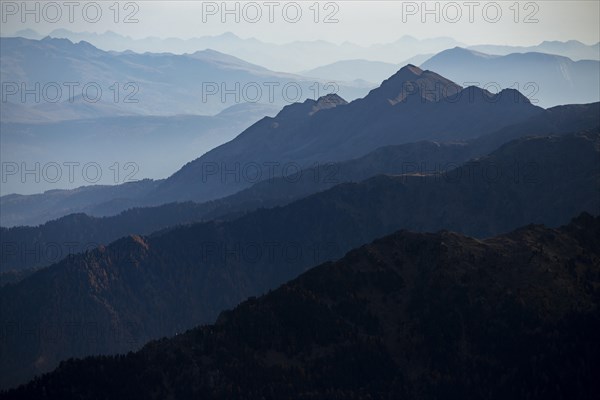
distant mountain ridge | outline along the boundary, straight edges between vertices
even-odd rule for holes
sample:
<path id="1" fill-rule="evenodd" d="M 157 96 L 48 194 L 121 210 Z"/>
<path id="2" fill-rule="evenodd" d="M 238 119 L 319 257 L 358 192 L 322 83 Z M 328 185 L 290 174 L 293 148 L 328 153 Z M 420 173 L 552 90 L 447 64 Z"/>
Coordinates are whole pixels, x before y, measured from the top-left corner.
<path id="1" fill-rule="evenodd" d="M 256 64 L 262 65 L 276 71 L 297 72 L 314 68 L 320 65 L 357 57 L 396 64 L 420 53 L 432 53 L 463 44 L 451 38 L 441 38 L 419 39 L 406 35 L 388 43 L 382 43 L 371 46 L 363 46 L 347 42 L 338 45 L 324 40 L 310 41 L 299 41 L 283 44 L 268 43 L 254 38 L 243 39 L 230 32 L 214 36 L 206 36 L 188 39 L 151 37 L 140 39 L 135 39 L 109 31 L 100 34 L 87 32 L 74 32 L 63 29 L 58 29 L 48 33 L 51 38 L 67 38 L 75 42 L 86 41 L 104 50 L 146 52 L 172 52 L 178 54 L 193 53 L 201 49 L 210 49 L 229 54 Z M 42 37 L 30 31 L 17 33 L 29 38 L 38 39 Z M 299 59 L 298 54 L 304 54 Z"/>
<path id="2" fill-rule="evenodd" d="M 588 45 L 576 40 L 563 41 L 544 41 L 535 46 L 514 46 L 492 45 L 482 45 L 468 46 L 469 49 L 491 54 L 501 55 L 505 55 L 513 53 L 523 53 L 536 52 L 554 54 L 572 59 L 576 61 L 581 60 L 591 60 L 600 61 L 600 41 L 594 44 Z"/>
<path id="3" fill-rule="evenodd" d="M 151 37 L 137 40 L 109 31 L 99 34 L 87 32 L 74 32 L 62 29 L 58 29 L 49 33 L 50 37 L 67 38 L 73 41 L 85 40 L 105 50 L 148 52 L 160 52 L 169 51 L 177 53 L 192 53 L 200 49 L 211 48 L 279 71 L 301 71 L 344 60 L 359 58 L 396 64 L 417 54 L 428 53 L 435 53 L 458 46 L 466 45 L 448 37 L 421 39 L 405 35 L 390 43 L 380 43 L 369 47 L 361 46 L 348 42 L 338 45 L 324 41 L 312 42 L 293 42 L 282 45 L 263 42 L 255 38 L 243 39 L 230 32 L 215 36 L 207 36 L 185 40 L 176 38 L 165 38 Z M 576 40 L 567 41 L 545 41 L 533 46 L 472 45 L 467 47 L 486 53 L 502 55 L 519 52 L 540 52 L 560 55 L 576 60 L 588 59 L 600 60 L 600 42 L 588 45 Z M 40 39 L 44 37 L 33 30 L 16 32 L 16 35 L 33 39 Z M 300 52 L 312 55 L 306 59 L 289 62 L 286 58 L 293 57 Z"/>
<path id="4" fill-rule="evenodd" d="M 116 52 L 104 51 L 85 41 L 74 43 L 69 40 L 47 37 L 40 40 L 1 37 L 0 41 L 2 48 L 2 58 L 0 62 L 4 82 L 18 82 L 31 89 L 37 83 L 42 87 L 50 83 L 57 83 L 61 89 L 61 95 L 56 99 L 50 95 L 38 104 L 33 101 L 33 96 L 25 96 L 25 103 L 17 86 L 17 93 L 6 96 L 12 106 L 13 120 L 25 113 L 18 106 L 29 106 L 36 112 L 51 116 L 53 120 L 74 119 L 72 114 L 78 107 L 90 117 L 113 116 L 117 108 L 121 114 L 157 115 L 161 116 L 186 114 L 199 115 L 215 114 L 230 106 L 246 102 L 254 102 L 274 104 L 278 106 L 309 97 L 317 98 L 334 90 L 350 98 L 356 98 L 365 94 L 368 90 L 362 85 L 354 87 L 349 83 L 342 83 L 336 87 L 326 88 L 326 82 L 289 73 L 275 72 L 233 56 L 212 50 L 195 51 L 188 54 Z M 94 85 L 87 95 L 94 100 L 69 105 L 70 91 L 64 82 L 75 82 L 79 84 L 73 88 L 74 97 L 83 96 L 86 85 Z M 286 84 L 291 85 L 299 92 L 296 100 L 295 94 L 283 92 Z M 44 96 L 44 91 L 40 89 L 38 98 Z M 231 95 L 225 95 L 226 90 L 233 91 Z M 35 67 L 44 64 L 44 69 Z"/>
<path id="5" fill-rule="evenodd" d="M 422 64 L 421 68 L 434 70 L 458 83 L 467 82 L 476 82 L 492 91 L 496 91 L 502 88 L 516 88 L 526 95 L 534 104 L 545 107 L 568 104 L 590 103 L 600 101 L 600 60 L 589 60 L 573 61 L 569 58 L 556 55 L 530 52 L 526 53 L 513 53 L 501 56 L 486 54 L 471 50 L 457 47 L 437 54 Z"/>

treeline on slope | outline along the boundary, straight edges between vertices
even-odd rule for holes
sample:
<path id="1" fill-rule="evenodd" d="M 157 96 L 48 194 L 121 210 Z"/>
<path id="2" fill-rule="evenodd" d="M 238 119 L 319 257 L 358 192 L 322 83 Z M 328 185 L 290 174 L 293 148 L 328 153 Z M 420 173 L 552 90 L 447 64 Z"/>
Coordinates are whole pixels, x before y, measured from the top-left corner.
<path id="1" fill-rule="evenodd" d="M 428 175 L 378 176 L 359 183 L 342 184 L 284 206 L 258 210 L 235 219 L 182 226 L 148 237 L 131 236 L 94 250 L 67 258 L 49 268 L 45 268 L 14 285 L 7 285 L 0 289 L 0 313 L 3 325 L 10 327 L 1 346 L 0 374 L 2 387 L 9 387 L 55 367 L 60 360 L 92 354 L 108 354 L 135 349 L 150 339 L 174 334 L 198 324 L 213 322 L 219 312 L 248 297 L 266 292 L 322 262 L 336 259 L 351 249 L 402 228 L 424 231 L 447 229 L 481 237 L 497 234 L 531 222 L 558 226 L 584 210 L 598 216 L 600 212 L 598 185 L 600 177 L 600 132 L 550 137 L 524 138 L 505 145 L 490 155 L 470 162 L 446 175 Z"/>
<path id="2" fill-rule="evenodd" d="M 35 378 L 30 383 L 0 395 L 0 399 L 102 399 L 111 398 L 178 399 L 201 398 L 219 399 L 242 398 L 351 399 L 391 398 L 432 399 L 500 399 L 517 398 L 540 399 L 593 399 L 600 389 L 597 375 L 600 368 L 600 344 L 597 339 L 600 323 L 600 218 L 583 214 L 558 230 L 532 224 L 510 233 L 481 241 L 451 232 L 427 233 L 398 232 L 351 251 L 338 262 L 322 264 L 261 298 L 251 298 L 233 310 L 222 313 L 215 325 L 201 326 L 174 337 L 150 342 L 140 352 L 64 361 L 54 372 Z"/>

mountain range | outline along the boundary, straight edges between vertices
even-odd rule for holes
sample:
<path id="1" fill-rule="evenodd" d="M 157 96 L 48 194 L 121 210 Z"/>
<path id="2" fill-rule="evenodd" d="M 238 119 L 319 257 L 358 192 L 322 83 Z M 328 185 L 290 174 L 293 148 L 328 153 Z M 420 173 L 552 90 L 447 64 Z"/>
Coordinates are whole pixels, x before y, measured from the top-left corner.
<path id="1" fill-rule="evenodd" d="M 255 400 L 596 400 L 600 391 L 600 73 L 600 2 L 552 4 L 529 2 L 262 2 L 161 2 L 34 2 L 6 2 L 0 5 L 0 400 L 58 399 Z"/>
<path id="2" fill-rule="evenodd" d="M 323 264 L 260 298 L 250 298 L 233 310 L 221 313 L 213 325 L 200 326 L 173 337 L 150 342 L 138 352 L 115 356 L 100 356 L 62 362 L 54 372 L 44 375 L 19 388 L 0 395 L 2 399 L 208 398 L 223 399 L 242 396 L 249 399 L 280 398 L 347 399 L 350 393 L 379 398 L 405 397 L 415 399 L 462 398 L 480 399 L 513 398 L 567 398 L 592 399 L 599 388 L 597 376 L 600 347 L 596 338 L 600 323 L 599 304 L 600 218 L 583 214 L 558 230 L 532 224 L 507 234 L 481 241 L 452 232 L 418 233 L 399 231 L 350 252 L 337 262 Z M 137 247 L 140 259 L 152 249 L 142 238 L 131 238 L 120 246 Z M 114 274 L 94 283 L 100 291 Z M 133 262 L 130 269 L 143 267 Z"/>
<path id="3" fill-rule="evenodd" d="M 10 387 L 54 368 L 60 360 L 94 354 L 110 354 L 132 350 L 151 339 L 174 334 L 199 324 L 212 322 L 222 310 L 234 306 L 245 298 L 267 292 L 321 262 L 336 259 L 351 249 L 400 229 L 435 231 L 443 228 L 479 237 L 502 233 L 531 222 L 558 226 L 582 211 L 600 214 L 598 190 L 600 179 L 600 131 L 586 133 L 518 139 L 502 146 L 488 156 L 474 159 L 458 168 L 431 174 L 379 175 L 359 183 L 344 183 L 281 207 L 255 210 L 238 217 L 175 227 L 144 237 L 135 235 L 67 257 L 52 266 L 34 272 L 20 281 L 0 287 L 0 315 L 8 333 L 0 348 L 3 355 L 0 364 L 1 387 Z"/>
<path id="4" fill-rule="evenodd" d="M 507 55 L 513 53 L 531 53 L 529 52 L 552 54 L 567 57 L 575 61 L 582 60 L 593 60 L 600 61 L 600 41 L 594 44 L 588 45 L 576 40 L 571 40 L 567 41 L 544 41 L 537 45 L 533 46 L 518 46 L 496 45 L 476 45 L 467 47 L 471 50 L 498 55 Z"/>
<path id="5" fill-rule="evenodd" d="M 393 42 L 369 46 L 321 41 L 274 44 L 227 34 L 188 39 L 130 38 L 110 32 L 95 34 L 57 30 L 42 38 L 30 29 L 15 37 L 0 37 L 3 102 L 1 120 L 2 192 L 41 193 L 0 196 L 0 399 L 187 399 L 191 398 L 304 399 L 593 399 L 598 391 L 600 312 L 600 44 L 588 46 L 578 42 L 546 42 L 527 48 L 492 47 L 475 50 L 450 38 L 416 39 L 407 35 Z M 54 102 L 10 91 L 40 85 L 58 87 L 75 81 L 80 91 Z M 98 164 L 101 177 L 90 183 L 62 170 L 62 182 L 51 182 L 47 166 Z M 240 97 L 247 86 L 263 88 L 261 100 Z M 86 83 L 101 89 L 97 103 L 80 90 Z M 278 89 L 263 102 L 267 85 Z M 296 98 L 283 88 L 294 86 Z"/>
<path id="6" fill-rule="evenodd" d="M 167 177 L 184 163 L 231 139 L 246 126 L 261 116 L 273 115 L 279 101 L 268 104 L 237 104 L 216 117 L 214 126 L 210 117 L 181 115 L 165 117 L 147 117 L 147 113 L 178 113 L 173 107 L 179 101 L 186 103 L 178 110 L 185 113 L 198 113 L 189 107 L 203 90 L 187 82 L 199 82 L 193 75 L 197 73 L 217 82 L 259 82 L 271 79 L 288 79 L 310 91 L 309 82 L 300 76 L 272 72 L 234 57 L 210 50 L 183 55 L 102 51 L 85 42 L 75 44 L 65 39 L 32 40 L 20 38 L 3 38 L 2 70 L 5 81 L 58 82 L 67 75 L 78 77 L 80 82 L 92 79 L 105 88 L 111 87 L 111 80 L 144 82 L 153 100 L 123 104 L 102 100 L 97 103 L 86 102 L 79 95 L 72 104 L 69 99 L 58 103 L 25 104 L 5 101 L 1 124 L 2 158 L 10 162 L 73 162 L 75 155 L 80 163 L 95 162 L 103 165 L 104 174 L 99 182 L 89 182 L 79 175 L 66 186 L 61 182 L 60 187 L 74 188 L 88 183 L 109 184 L 121 183 L 107 170 L 116 163 L 137 167 L 136 177 L 159 179 Z M 514 100 L 520 101 L 520 96 L 505 87 L 517 89 L 534 104 L 546 107 L 555 104 L 596 102 L 600 96 L 600 61 L 587 60 L 574 62 L 562 56 L 534 53 L 493 56 L 462 48 L 454 48 L 435 55 L 423 64 L 423 69 L 436 71 L 458 83 L 483 86 L 505 98 L 514 93 Z M 472 87 L 454 97 L 441 92 L 458 90 L 447 79 L 407 77 L 386 80 L 382 83 L 393 93 L 387 93 L 392 106 L 398 103 L 392 96 L 402 96 L 413 90 L 412 81 L 429 88 L 427 96 L 410 92 L 410 96 L 458 108 L 457 104 L 493 102 L 501 114 L 509 108 L 497 106 L 496 98 Z M 216 188 L 209 182 L 201 188 L 191 184 L 191 193 L 183 193 L 181 187 L 166 195 L 178 180 L 188 181 L 184 176 L 199 163 L 237 168 L 231 161 L 223 160 L 217 149 L 175 174 L 161 186 L 145 205 L 184 200 L 206 201 L 216 197 L 206 197 L 206 191 L 221 197 L 243 188 L 245 184 L 226 184 Z M 308 74 L 327 76 L 327 71 L 353 71 L 359 75 L 373 68 L 380 77 L 396 69 L 395 65 L 350 59 Z M 3 185 L 2 194 L 38 192 L 56 187 L 57 183 L 44 181 L 29 185 L 16 179 Z M 296 160 L 297 155 L 281 158 L 264 151 L 257 157 L 242 157 L 242 168 L 251 163 L 270 163 L 293 162 L 305 169 L 304 159 Z M 415 133 L 444 129 L 433 126 L 411 127 L 418 115 L 410 121 L 392 120 L 400 116 L 378 115 L 377 125 L 387 121 L 405 126 Z M 332 95 L 304 103 L 309 115 L 315 114 L 311 107 L 342 105 L 346 101 Z M 112 155 L 109 160 L 90 153 L 90 149 L 110 147 L 114 140 L 119 140 L 121 152 L 99 152 Z M 157 157 L 153 150 L 139 146 L 132 158 L 130 148 L 142 142 L 155 149 L 154 138 L 158 140 L 166 156 Z M 218 95 L 201 105 L 199 109 L 221 108 L 229 104 Z M 189 96 L 176 89 L 177 102 L 162 93 L 166 84 L 182 86 Z M 370 84 L 356 81 L 350 100 L 365 91 Z M 406 133 L 394 138 L 374 139 L 375 146 L 400 142 Z M 362 124 L 353 123 L 348 128 L 341 121 L 340 128 L 356 135 Z M 376 88 L 361 101 L 372 101 L 381 96 L 382 88 Z M 53 68 L 53 62 L 61 57 L 68 59 L 67 67 Z M 241 137 L 224 146 L 226 153 L 244 141 Z M 313 156 L 322 162 L 339 161 L 326 154 Z M 277 154 L 289 154 L 285 147 L 272 143 Z M 366 109 L 361 102 L 352 104 L 348 109 L 355 116 L 354 108 Z M 340 156 L 345 159 L 362 155 L 341 152 Z M 20 219 L 21 223 L 40 222 L 33 214 L 30 220 Z M 440 139 L 425 132 L 419 139 Z M 17 61 L 26 58 L 31 67 L 25 68 Z M 482 128 L 477 121 L 469 121 L 468 127 Z M 414 113 L 403 106 L 403 118 Z M 170 104 L 167 108 L 155 102 L 164 100 Z M 508 122 L 512 123 L 520 117 L 518 112 Z M 299 106 L 291 105 L 295 112 L 302 113 Z M 370 112 L 361 119 L 373 119 Z M 294 129 L 301 130 L 301 124 L 294 124 Z M 414 134 L 407 141 L 419 140 Z M 377 131 L 381 126 L 368 126 Z M 252 138 L 261 136 L 254 131 Z M 87 136 L 79 135 L 83 129 Z M 313 145 L 321 146 L 317 139 Z"/>
<path id="7" fill-rule="evenodd" d="M 340 61 L 302 72 L 303 75 L 323 79 L 333 79 L 332 77 L 349 81 L 359 79 L 370 82 L 381 82 L 402 66 L 408 64 L 418 65 L 423 69 L 432 70 L 463 86 L 477 85 L 494 92 L 507 88 L 518 89 L 535 104 L 545 108 L 563 104 L 570 104 L 596 102 L 600 100 L 600 62 L 598 58 L 575 61 L 563 56 L 532 51 L 510 53 L 502 56 L 477 51 L 467 48 L 456 47 L 451 49 L 444 50 L 434 55 L 418 55 L 400 64 L 387 63 L 357 59 Z"/>
<path id="8" fill-rule="evenodd" d="M 2 118 L 3 122 L 39 122 L 124 115 L 139 115 L 214 114 L 233 104 L 256 101 L 279 106 L 308 98 L 315 100 L 324 94 L 334 92 L 349 100 L 364 96 L 368 91 L 406 64 L 422 65 L 424 69 L 431 69 L 461 84 L 474 81 L 491 87 L 496 91 L 505 88 L 516 88 L 543 107 L 565 104 L 598 101 L 597 91 L 600 58 L 590 55 L 589 59 L 573 61 L 560 52 L 549 51 L 559 44 L 543 52 L 547 46 L 519 49 L 502 57 L 493 55 L 493 48 L 487 53 L 456 47 L 459 43 L 444 39 L 431 40 L 431 47 L 413 38 L 404 37 L 394 44 L 372 47 L 378 51 L 407 55 L 392 61 L 381 61 L 366 54 L 357 60 L 360 52 L 348 52 L 346 57 L 293 74 L 298 69 L 290 68 L 278 73 L 263 67 L 265 58 L 256 59 L 257 53 L 251 51 L 235 57 L 239 44 L 231 49 L 227 46 L 219 52 L 221 40 L 214 38 L 216 47 L 199 46 L 185 54 L 102 51 L 83 39 L 88 36 L 64 35 L 72 40 L 47 37 L 40 40 L 3 37 L 0 65 L 4 84 L 19 83 L 31 89 L 38 82 L 44 99 L 34 101 L 34 95 L 29 95 L 22 101 L 20 88 L 14 86 L 15 93 L 6 96 Z M 63 82 L 78 82 L 78 86 L 71 91 Z M 565 48 L 578 47 L 569 41 Z M 90 84 L 95 86 L 84 91 L 83 87 Z M 243 39 L 224 37 L 224 41 Z M 598 51 L 600 44 L 589 47 Z M 41 89 L 49 84 L 60 86 Z M 337 46 L 319 42 L 324 47 Z M 56 60 L 63 60 L 66 64 L 58 65 Z M 102 93 L 96 98 L 97 86 Z M 414 49 L 413 53 L 406 53 L 407 49 Z M 297 42 L 302 49 L 307 45 Z M 290 49 L 295 54 L 301 49 Z M 61 93 L 54 99 L 57 89 Z M 91 96 L 95 101 L 85 100 Z M 277 59 L 286 59 L 278 54 Z M 324 60 L 328 57 L 314 58 Z"/>
<path id="9" fill-rule="evenodd" d="M 4 84 L 16 84 L 9 88 L 16 92 L 12 94 L 6 89 L 6 102 L 12 103 L 7 121 L 26 114 L 20 106 L 32 107 L 35 120 L 51 113 L 53 120 L 72 118 L 73 114 L 78 114 L 71 108 L 85 109 L 86 114 L 95 117 L 114 116 L 116 107 L 120 113 L 161 116 L 182 114 L 205 115 L 215 114 L 230 106 L 246 102 L 268 103 L 279 106 L 307 98 L 317 98 L 327 93 L 337 92 L 351 99 L 363 96 L 369 88 L 348 86 L 345 82 L 331 87 L 325 82 L 288 73 L 270 71 L 263 67 L 214 50 L 208 49 L 187 54 L 117 52 L 100 50 L 84 40 L 74 43 L 69 40 L 46 37 L 40 40 L 1 37 L 0 41 L 2 52 L 0 67 Z M 23 96 L 22 85 L 31 90 L 39 83 L 38 98 L 32 95 Z M 65 82 L 75 82 L 71 90 Z"/>
<path id="10" fill-rule="evenodd" d="M 192 200 L 202 202 L 227 196 L 265 179 L 283 177 L 318 164 L 324 165 L 363 156 L 379 147 L 423 140 L 460 141 L 493 132 L 501 128 L 519 123 L 544 111 L 533 105 L 516 90 L 508 89 L 496 94 L 474 86 L 463 88 L 431 71 L 425 71 L 408 64 L 363 98 L 348 103 L 338 95 L 327 95 L 315 100 L 310 99 L 285 106 L 274 118 L 266 117 L 251 126 L 232 140 L 187 163 L 178 171 L 157 185 L 156 189 L 140 200 L 124 203 L 130 206 L 145 206 Z M 20 198 L 15 203 L 11 197 L 10 202 L 19 207 Z M 24 219 L 16 215 L 12 220 Z M 27 209 L 26 216 L 32 213 Z"/>
<path id="11" fill-rule="evenodd" d="M 462 44 L 451 38 L 444 37 L 425 39 L 418 39 L 407 34 L 392 42 L 375 44 L 371 46 L 363 46 L 347 42 L 338 45 L 325 40 L 309 41 L 299 41 L 283 44 L 268 43 L 254 38 L 241 38 L 230 32 L 215 36 L 206 36 L 188 39 L 151 37 L 140 39 L 135 39 L 109 31 L 100 34 L 87 32 L 75 32 L 64 29 L 55 29 L 47 35 L 53 38 L 63 38 L 76 42 L 83 41 L 91 43 L 101 49 L 108 51 L 117 51 L 152 52 L 156 53 L 169 52 L 177 54 L 192 53 L 202 50 L 211 49 L 234 56 L 276 71 L 298 72 L 315 68 L 321 65 L 354 58 L 359 58 L 396 64 L 418 54 L 427 53 L 434 53 Z M 15 35 L 40 40 L 44 37 L 33 30 L 15 32 Z"/>
<path id="12" fill-rule="evenodd" d="M 502 56 L 497 56 L 457 47 L 437 54 L 423 63 L 420 68 L 433 70 L 454 81 L 463 85 L 467 82 L 475 82 L 493 92 L 506 88 L 514 88 L 520 91 L 534 104 L 544 107 L 566 104 L 595 102 L 600 101 L 600 60 L 589 60 L 573 61 L 566 57 L 556 55 L 530 52 L 526 53 L 515 53 Z"/>
<path id="13" fill-rule="evenodd" d="M 431 71 L 424 71 L 412 65 L 404 67 L 363 98 L 348 103 L 338 95 L 327 95 L 316 101 L 312 100 L 286 106 L 273 118 L 265 118 L 253 125 L 233 140 L 212 150 L 201 157 L 187 164 L 163 182 L 150 197 L 157 202 L 194 200 L 207 201 L 228 195 L 250 186 L 253 179 L 265 177 L 269 173 L 278 176 L 286 175 L 286 169 L 304 168 L 316 163 L 324 164 L 362 156 L 378 147 L 424 140 L 457 141 L 476 137 L 525 120 L 543 110 L 533 105 L 517 91 L 507 89 L 495 95 L 476 87 L 464 88 Z M 266 171 L 269 166 L 273 166 L 272 171 Z"/>
<path id="14" fill-rule="evenodd" d="M 308 42 L 301 41 L 283 44 L 268 43 L 254 38 L 241 38 L 230 32 L 215 36 L 207 36 L 189 39 L 149 37 L 142 39 L 135 39 L 109 31 L 100 34 L 87 32 L 75 32 L 64 29 L 55 29 L 47 35 L 56 38 L 66 38 L 74 42 L 85 41 L 93 44 L 97 47 L 107 51 L 163 52 L 190 53 L 205 49 L 212 49 L 279 71 L 300 72 L 344 60 L 359 59 L 397 64 L 419 54 L 431 54 L 459 46 L 490 54 L 503 55 L 514 53 L 539 52 L 564 56 L 576 60 L 600 60 L 600 42 L 588 45 L 576 40 L 564 41 L 545 41 L 533 46 L 516 46 L 483 44 L 468 46 L 448 37 L 421 39 L 406 35 L 392 42 L 374 44 L 370 46 L 362 46 L 348 42 L 337 45 L 324 40 Z M 32 30 L 15 32 L 15 36 L 20 36 L 31 39 L 42 39 L 44 36 Z M 298 60 L 297 54 L 307 55 Z"/>

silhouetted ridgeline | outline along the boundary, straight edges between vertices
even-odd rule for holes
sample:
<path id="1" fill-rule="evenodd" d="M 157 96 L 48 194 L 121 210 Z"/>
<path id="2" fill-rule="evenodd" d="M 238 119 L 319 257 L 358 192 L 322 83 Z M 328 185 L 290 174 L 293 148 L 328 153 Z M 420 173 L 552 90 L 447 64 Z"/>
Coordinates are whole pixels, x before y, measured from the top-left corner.
<path id="1" fill-rule="evenodd" d="M 432 71 L 424 71 L 412 65 L 406 65 L 365 97 L 348 103 L 336 94 L 286 106 L 273 118 L 265 118 L 248 128 L 233 140 L 212 150 L 187 164 L 163 182 L 149 197 L 156 202 L 192 200 L 203 201 L 219 198 L 251 186 L 252 182 L 224 172 L 228 170 L 242 170 L 249 164 L 258 165 L 263 176 L 267 173 L 265 163 L 278 163 L 277 175 L 287 163 L 294 162 L 304 169 L 315 163 L 338 162 L 362 156 L 382 146 L 402 144 L 423 140 L 432 140 L 449 142 L 473 138 L 494 132 L 501 128 L 518 123 L 544 111 L 533 105 L 518 90 L 506 89 L 496 95 L 477 87 L 463 88 Z"/>
<path id="2" fill-rule="evenodd" d="M 231 218 L 261 207 L 281 206 L 316 192 L 325 190 L 344 182 L 357 182 L 379 174 L 432 173 L 451 170 L 471 158 L 486 155 L 504 143 L 523 136 L 559 134 L 589 130 L 600 126 L 600 103 L 585 105 L 570 105 L 548 109 L 522 123 L 514 125 L 463 143 L 441 143 L 426 141 L 379 148 L 360 158 L 309 168 L 288 176 L 267 179 L 228 197 L 200 204 L 190 202 L 129 210 L 119 215 L 105 218 L 96 218 L 83 215 L 70 215 L 37 227 L 0 228 L 0 239 L 3 250 L 3 270 L 30 268 L 48 265 L 61 259 L 68 254 L 90 249 L 129 234 L 148 234 L 154 231 L 179 224 L 226 217 Z"/>

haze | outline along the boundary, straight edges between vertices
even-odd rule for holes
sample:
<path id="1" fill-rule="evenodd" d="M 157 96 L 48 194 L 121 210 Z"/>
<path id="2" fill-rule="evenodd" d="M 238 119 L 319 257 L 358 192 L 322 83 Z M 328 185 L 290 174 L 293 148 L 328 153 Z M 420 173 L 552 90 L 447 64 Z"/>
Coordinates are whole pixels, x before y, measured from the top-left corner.
<path id="1" fill-rule="evenodd" d="M 13 11 L 12 5 L 20 6 L 22 2 L 2 2 L 2 36 L 10 36 L 21 30 L 31 28 L 44 35 L 58 28 L 101 33 L 108 30 L 135 38 L 142 38 L 150 36 L 187 38 L 231 32 L 243 38 L 254 37 L 263 41 L 278 43 L 321 40 L 337 43 L 350 42 L 365 45 L 390 42 L 404 35 L 425 38 L 449 36 L 467 45 L 488 43 L 493 44 L 532 45 L 545 40 L 577 40 L 590 44 L 598 42 L 600 6 L 597 1 L 571 1 L 429 2 L 423 7 L 424 2 L 372 1 L 353 1 L 321 2 L 315 7 L 316 2 L 237 2 L 238 14 L 223 14 L 222 2 L 180 1 L 167 2 L 139 1 L 120 4 L 121 8 L 116 24 L 114 12 L 109 3 L 102 3 L 103 15 L 97 22 L 89 23 L 80 14 L 85 2 L 74 13 L 73 22 L 69 22 L 67 9 L 63 6 L 62 17 L 55 22 L 42 19 L 36 24 L 34 15 L 21 15 L 21 10 Z M 302 15 L 295 21 L 296 4 L 302 11 Z M 235 10 L 236 2 L 227 2 L 226 9 Z M 55 10 L 48 10 L 49 19 L 53 19 Z M 128 14 L 132 16 L 130 23 L 123 23 Z M 433 10 L 438 11 L 424 15 L 423 9 Z M 270 9 L 272 13 L 272 22 L 268 21 Z M 283 17 L 285 7 L 289 18 Z M 135 4 L 136 9 L 131 5 L 124 9 L 126 4 Z"/>

